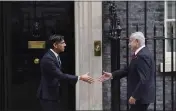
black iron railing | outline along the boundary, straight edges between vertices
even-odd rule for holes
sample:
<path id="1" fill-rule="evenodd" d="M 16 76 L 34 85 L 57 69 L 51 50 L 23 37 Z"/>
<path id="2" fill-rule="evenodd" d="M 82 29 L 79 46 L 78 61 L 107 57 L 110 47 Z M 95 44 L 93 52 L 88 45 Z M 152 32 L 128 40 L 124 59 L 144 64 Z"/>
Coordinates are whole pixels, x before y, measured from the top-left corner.
<path id="1" fill-rule="evenodd" d="M 147 3 L 145 0 L 144 5 L 144 34 L 146 38 L 146 46 L 148 46 L 148 42 L 151 42 L 153 47 L 151 50 L 152 50 L 153 55 L 155 62 L 155 66 L 156 70 L 155 74 L 159 73 L 162 74 L 163 96 L 161 97 L 163 100 L 163 111 L 166 111 L 166 76 L 171 78 L 170 83 L 171 81 L 171 103 L 170 101 L 171 107 L 171 111 L 175 111 L 176 103 L 174 99 L 174 93 L 176 93 L 176 91 L 174 91 L 174 87 L 176 87 L 174 84 L 176 73 L 175 75 L 176 70 L 174 70 L 176 65 L 176 56 L 174 56 L 174 55 L 176 48 L 176 36 L 174 32 L 174 30 L 176 30 L 172 24 L 169 25 L 171 30 L 167 33 L 169 37 L 167 39 L 164 32 L 165 30 L 164 24 L 162 28 L 163 29 L 156 28 L 158 27 L 154 24 L 155 25 L 150 27 L 154 29 L 153 30 L 153 37 L 148 38 L 147 31 Z M 126 64 L 128 67 L 129 63 L 129 55 L 130 57 L 128 45 L 129 41 L 129 28 L 128 21 L 129 23 L 128 16 L 128 10 L 129 12 L 128 5 L 128 0 L 126 3 L 126 31 L 126 37 L 122 37 L 121 34 L 120 19 L 117 17 L 121 15 L 117 15 L 115 2 L 111 1 L 110 3 L 109 1 L 109 15 L 108 15 L 111 22 L 110 21 L 109 34 L 109 38 L 111 41 L 111 71 L 117 70 L 120 69 L 121 64 L 120 61 L 121 52 L 120 49 L 121 45 L 120 43 L 125 41 L 126 45 L 126 54 L 125 58 L 126 60 Z M 120 80 L 112 80 L 111 85 L 111 110 L 114 111 L 121 111 L 120 104 L 121 106 L 120 95 Z M 170 71 L 166 71 L 166 46 L 169 45 L 165 43 L 169 41 L 170 41 L 170 52 L 169 52 L 171 55 L 170 62 L 171 60 L 170 65 L 171 70 Z M 162 47 L 159 48 L 162 49 L 162 56 L 158 57 L 157 54 L 157 47 L 158 49 L 157 43 L 161 43 Z M 162 72 L 156 69 L 158 69 L 157 59 L 162 59 L 163 66 L 162 68 Z M 153 110 L 156 111 L 156 96 L 154 105 Z M 141 31 L 139 30 L 139 26 L 137 23 L 136 27 L 136 31 Z M 128 101 L 127 99 L 126 104 L 127 110 L 129 110 Z M 161 36 L 157 35 L 157 32 L 161 32 L 162 34 Z M 155 76 L 155 80 L 157 80 L 156 78 Z"/>

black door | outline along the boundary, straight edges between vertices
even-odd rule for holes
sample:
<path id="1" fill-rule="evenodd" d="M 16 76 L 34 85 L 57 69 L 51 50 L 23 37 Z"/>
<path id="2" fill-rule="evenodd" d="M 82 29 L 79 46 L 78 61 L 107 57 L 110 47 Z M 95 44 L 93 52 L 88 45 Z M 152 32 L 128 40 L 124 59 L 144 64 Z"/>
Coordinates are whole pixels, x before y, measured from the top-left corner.
<path id="1" fill-rule="evenodd" d="M 3 55 L 4 51 L 4 46 L 3 31 L 3 26 L 2 28 L 3 24 L 3 19 L 2 14 L 3 16 L 2 11 L 3 11 L 2 8 L 2 2 L 0 2 L 0 110 L 4 110 L 5 106 L 4 101 L 5 103 L 5 89 L 4 74 L 4 53 Z"/>
<path id="2" fill-rule="evenodd" d="M 4 3 L 4 7 L 3 12 L 7 19 L 1 20 L 7 24 L 3 24 L 7 31 L 2 33 L 4 33 L 5 43 L 6 54 L 6 58 L 4 63 L 7 70 L 4 72 L 7 73 L 7 82 L 6 87 L 8 87 L 7 93 L 6 104 L 7 102 L 6 108 L 13 110 L 39 110 L 40 108 L 39 102 L 36 97 L 37 88 L 38 88 L 40 80 L 40 67 L 39 69 L 40 60 L 43 55 L 47 50 L 47 40 L 50 34 L 60 34 L 65 36 L 65 40 L 67 44 L 66 52 L 61 55 L 63 66 L 63 71 L 67 73 L 74 74 L 75 70 L 74 43 L 74 2 L 58 2 L 60 1 L 52 2 L 37 2 L 31 1 L 29 2 L 8 2 Z M 75 108 L 75 87 L 68 84 L 65 81 L 62 85 L 62 96 L 61 100 L 65 107 L 74 110 Z"/>

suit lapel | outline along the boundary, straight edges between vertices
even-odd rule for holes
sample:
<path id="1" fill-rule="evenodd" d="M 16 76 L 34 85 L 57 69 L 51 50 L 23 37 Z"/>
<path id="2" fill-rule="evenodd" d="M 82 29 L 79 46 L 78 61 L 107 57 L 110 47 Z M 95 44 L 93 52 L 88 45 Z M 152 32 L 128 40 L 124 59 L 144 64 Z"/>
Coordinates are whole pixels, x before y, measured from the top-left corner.
<path id="1" fill-rule="evenodd" d="M 145 52 L 146 48 L 146 46 L 140 50 L 136 55 L 137 56 L 142 53 Z"/>
<path id="2" fill-rule="evenodd" d="M 55 61 L 54 61 L 57 65 L 60 69 L 60 66 L 58 62 L 56 61 L 58 61 L 56 57 L 52 51 L 50 50 L 47 52 L 52 56 Z"/>

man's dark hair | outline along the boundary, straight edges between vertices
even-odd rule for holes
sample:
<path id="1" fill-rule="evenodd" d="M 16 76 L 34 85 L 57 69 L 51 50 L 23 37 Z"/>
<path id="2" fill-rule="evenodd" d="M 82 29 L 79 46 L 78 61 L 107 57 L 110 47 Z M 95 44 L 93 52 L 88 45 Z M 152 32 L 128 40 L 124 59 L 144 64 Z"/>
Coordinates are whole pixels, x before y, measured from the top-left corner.
<path id="1" fill-rule="evenodd" d="M 53 48 L 51 49 L 55 48 L 53 46 L 53 44 L 57 42 L 58 43 L 59 43 L 64 40 L 64 36 L 60 35 L 58 35 L 54 34 L 56 35 L 51 35 L 49 38 L 48 42 L 49 48 Z"/>

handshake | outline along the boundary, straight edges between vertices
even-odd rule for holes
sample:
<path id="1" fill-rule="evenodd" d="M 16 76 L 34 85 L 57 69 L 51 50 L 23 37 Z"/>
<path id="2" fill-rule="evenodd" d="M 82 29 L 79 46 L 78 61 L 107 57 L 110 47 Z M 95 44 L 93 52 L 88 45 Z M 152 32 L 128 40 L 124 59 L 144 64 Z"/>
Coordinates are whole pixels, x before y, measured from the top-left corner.
<path id="1" fill-rule="evenodd" d="M 103 71 L 102 75 L 97 79 L 97 81 L 103 82 L 112 78 L 112 74 L 108 72 Z M 80 76 L 80 80 L 81 80 L 90 84 L 94 82 L 94 80 L 90 75 L 89 77 L 89 73 L 85 73 L 87 74 L 84 74 Z"/>

